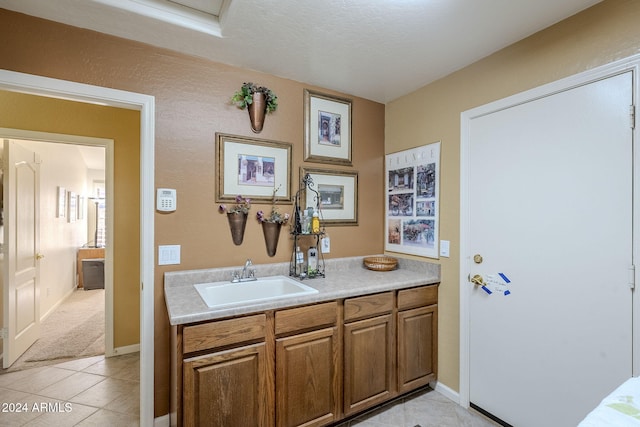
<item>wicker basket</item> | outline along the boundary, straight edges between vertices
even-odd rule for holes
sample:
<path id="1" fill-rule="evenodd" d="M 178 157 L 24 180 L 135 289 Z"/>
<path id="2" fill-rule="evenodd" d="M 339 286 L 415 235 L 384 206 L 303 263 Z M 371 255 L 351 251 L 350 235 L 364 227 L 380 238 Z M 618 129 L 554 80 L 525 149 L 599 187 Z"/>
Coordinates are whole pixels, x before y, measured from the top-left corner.
<path id="1" fill-rule="evenodd" d="M 389 271 L 394 270 L 397 266 L 397 259 L 395 258 L 384 256 L 379 257 L 368 257 L 363 259 L 363 262 L 366 268 L 376 271 Z"/>

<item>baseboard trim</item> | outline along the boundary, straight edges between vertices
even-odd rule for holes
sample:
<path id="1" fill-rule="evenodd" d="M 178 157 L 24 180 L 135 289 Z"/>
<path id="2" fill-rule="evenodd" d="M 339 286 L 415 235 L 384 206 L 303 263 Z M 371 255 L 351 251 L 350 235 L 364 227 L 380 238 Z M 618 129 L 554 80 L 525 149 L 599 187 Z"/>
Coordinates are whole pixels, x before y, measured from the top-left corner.
<path id="1" fill-rule="evenodd" d="M 166 415 L 159 417 L 155 418 L 154 421 L 153 426 L 156 427 L 169 427 L 170 425 L 170 414 L 166 414 Z"/>
<path id="2" fill-rule="evenodd" d="M 448 398 L 460 406 L 460 397 L 459 393 L 447 386 L 439 382 L 430 383 L 431 388 Z"/>
<path id="3" fill-rule="evenodd" d="M 136 344 L 132 345 L 114 348 L 113 353 L 107 352 L 105 354 L 106 357 L 110 357 L 139 352 L 140 352 L 140 344 Z"/>
<path id="4" fill-rule="evenodd" d="M 71 288 L 64 294 L 62 298 L 55 303 L 47 312 L 42 315 L 41 314 L 40 321 L 41 323 L 47 319 L 56 309 L 72 295 L 75 289 L 76 288 Z"/>

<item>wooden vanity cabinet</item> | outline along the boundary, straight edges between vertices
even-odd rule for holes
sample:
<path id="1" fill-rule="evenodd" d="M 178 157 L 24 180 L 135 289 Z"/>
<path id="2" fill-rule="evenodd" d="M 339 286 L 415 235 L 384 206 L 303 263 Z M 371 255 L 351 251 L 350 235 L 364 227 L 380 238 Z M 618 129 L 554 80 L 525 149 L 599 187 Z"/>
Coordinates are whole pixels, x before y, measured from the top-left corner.
<path id="1" fill-rule="evenodd" d="M 348 416 L 383 402 L 391 398 L 396 394 L 395 355 L 395 325 L 393 313 L 394 305 L 394 295 L 392 291 L 384 293 L 346 299 L 344 305 L 344 415 Z"/>
<path id="2" fill-rule="evenodd" d="M 437 370 L 437 285 L 428 285 L 415 288 L 391 291 L 240 317 L 174 327 L 174 354 L 172 360 L 175 383 L 173 388 L 172 425 L 229 427 L 246 426 L 270 427 L 319 426 L 328 425 L 436 380 Z"/>
<path id="3" fill-rule="evenodd" d="M 276 357 L 276 426 L 281 427 L 306 426 L 320 426 L 329 424 L 339 419 L 340 415 L 341 377 L 341 338 L 338 326 L 339 311 L 337 301 L 315 305 L 277 311 L 275 315 Z"/>
<path id="4" fill-rule="evenodd" d="M 177 400 L 179 424 L 186 427 L 197 426 L 235 427 L 245 425 L 265 427 L 273 426 L 273 391 L 272 358 L 269 358 L 269 346 L 265 339 L 267 334 L 267 316 L 262 314 L 240 318 L 181 327 L 181 358 L 182 382 L 178 382 Z"/>
<path id="5" fill-rule="evenodd" d="M 425 286 L 417 288 L 398 291 L 398 299 L 397 330 L 398 362 L 397 376 L 399 393 L 404 393 L 422 386 L 437 379 L 437 296 L 438 286 Z"/>

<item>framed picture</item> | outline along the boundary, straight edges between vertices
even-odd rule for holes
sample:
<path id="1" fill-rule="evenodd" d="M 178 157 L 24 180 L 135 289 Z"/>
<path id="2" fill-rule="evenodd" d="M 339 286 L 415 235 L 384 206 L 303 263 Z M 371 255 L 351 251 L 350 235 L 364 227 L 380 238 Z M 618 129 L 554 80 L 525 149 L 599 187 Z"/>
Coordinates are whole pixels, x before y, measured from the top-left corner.
<path id="1" fill-rule="evenodd" d="M 305 197 L 306 205 L 303 207 L 315 207 L 318 201 L 320 205 L 320 216 L 322 225 L 329 226 L 358 225 L 358 214 L 357 210 L 358 202 L 358 175 L 356 171 L 344 171 L 308 168 L 301 167 L 300 172 L 301 179 L 308 173 L 312 181 L 310 188 L 315 191 L 306 191 Z"/>
<path id="2" fill-rule="evenodd" d="M 292 144 L 240 136 L 216 133 L 216 149 L 217 169 L 215 186 L 216 190 L 216 202 L 233 202 L 238 194 L 256 201 L 266 201 L 271 202 L 276 191 L 275 197 L 278 202 L 292 203 L 291 186 L 291 162 Z"/>
<path id="3" fill-rule="evenodd" d="M 386 199 L 385 203 L 386 219 L 385 223 L 386 233 L 385 250 L 423 256 L 433 258 L 438 258 L 439 238 L 438 234 L 439 224 L 439 178 L 440 156 L 440 141 L 431 144 L 400 152 L 386 155 Z"/>
<path id="4" fill-rule="evenodd" d="M 309 161 L 326 163 L 352 165 L 351 118 L 351 100 L 323 94 L 304 89 L 304 133 L 305 137 L 304 150 L 304 160 Z"/>
<path id="5" fill-rule="evenodd" d="M 77 217 L 77 197 L 76 193 L 72 191 L 68 191 L 68 214 L 67 218 L 69 223 L 73 223 L 76 221 Z"/>
<path id="6" fill-rule="evenodd" d="M 65 187 L 57 186 L 57 201 L 56 218 L 64 218 L 66 214 L 67 205 L 66 201 L 67 193 Z"/>
<path id="7" fill-rule="evenodd" d="M 78 199 L 77 204 L 78 208 L 77 217 L 80 220 L 84 219 L 85 205 L 85 197 L 81 195 L 78 195 Z"/>

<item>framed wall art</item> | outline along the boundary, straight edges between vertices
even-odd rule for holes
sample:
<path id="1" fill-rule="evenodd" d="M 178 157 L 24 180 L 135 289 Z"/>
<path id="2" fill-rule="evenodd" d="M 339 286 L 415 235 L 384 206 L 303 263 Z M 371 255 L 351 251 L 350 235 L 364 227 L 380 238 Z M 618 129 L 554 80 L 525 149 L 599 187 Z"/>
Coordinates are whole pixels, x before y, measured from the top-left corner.
<path id="1" fill-rule="evenodd" d="M 68 204 L 68 213 L 67 217 L 69 223 L 73 223 L 76 222 L 77 216 L 77 197 L 76 193 L 72 191 L 68 191 L 68 198 L 67 196 Z"/>
<path id="2" fill-rule="evenodd" d="M 386 193 L 385 206 L 385 250 L 434 258 L 438 258 L 439 252 L 439 186 L 440 164 L 440 141 L 427 145 L 387 155 L 385 161 Z"/>
<path id="3" fill-rule="evenodd" d="M 65 187 L 57 186 L 57 195 L 56 218 L 64 218 L 66 214 L 67 204 L 66 200 L 67 194 Z"/>
<path id="4" fill-rule="evenodd" d="M 321 219 L 322 225 L 329 226 L 358 225 L 358 175 L 356 171 L 343 171 L 300 167 L 300 174 L 301 179 L 308 173 L 312 180 L 313 190 L 317 191 L 320 202 Z M 312 191 L 307 191 L 305 197 L 306 207 L 316 207 L 315 195 Z"/>
<path id="5" fill-rule="evenodd" d="M 240 136 L 216 133 L 216 144 L 216 202 L 233 202 L 238 194 L 256 201 L 272 202 L 275 189 L 277 202 L 292 203 L 291 184 L 291 162 L 292 144 Z"/>
<path id="6" fill-rule="evenodd" d="M 305 136 L 304 151 L 304 160 L 316 162 L 348 165 L 352 165 L 351 114 L 352 100 L 323 94 L 304 89 L 304 132 Z"/>

